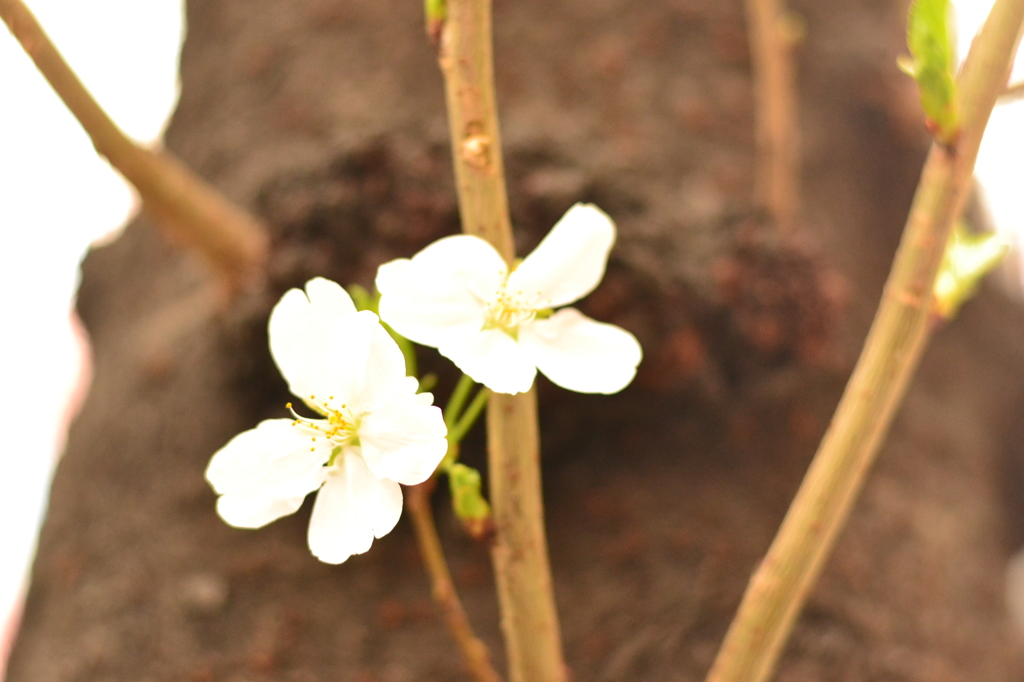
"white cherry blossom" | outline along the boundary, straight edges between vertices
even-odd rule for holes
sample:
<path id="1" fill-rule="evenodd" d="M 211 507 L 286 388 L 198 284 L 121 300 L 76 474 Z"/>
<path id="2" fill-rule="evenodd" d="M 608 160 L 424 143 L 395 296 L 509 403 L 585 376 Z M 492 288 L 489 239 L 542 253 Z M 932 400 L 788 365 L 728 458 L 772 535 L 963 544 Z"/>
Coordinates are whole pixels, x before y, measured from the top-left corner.
<path id="1" fill-rule="evenodd" d="M 485 240 L 465 234 L 440 239 L 409 259 L 399 259 L 380 266 L 375 283 L 381 294 L 380 317 L 400 334 L 418 343 L 436 348 L 466 374 L 495 391 L 503 393 L 522 393 L 531 387 L 538 369 L 556 384 L 570 390 L 588 393 L 615 393 L 630 383 L 643 354 L 635 336 L 616 326 L 592 320 L 573 308 L 551 311 L 579 299 L 594 290 L 604 275 L 608 255 L 615 239 L 615 228 L 609 216 L 593 205 L 577 204 L 569 210 L 531 254 L 511 270 L 498 252 Z"/>
<path id="2" fill-rule="evenodd" d="M 205 477 L 219 495 L 217 511 L 230 526 L 256 528 L 296 511 L 309 493 L 319 489 L 309 525 L 308 540 L 312 553 L 326 563 L 341 563 L 351 555 L 366 552 L 373 541 L 394 529 L 404 504 L 400 484 L 417 484 L 429 478 L 447 450 L 446 429 L 440 409 L 433 406 L 431 393 L 416 394 L 418 381 L 406 376 L 403 354 L 372 312 L 358 312 L 348 294 L 336 283 L 320 278 L 308 281 L 304 292 L 295 288 L 286 293 L 275 307 L 269 321 L 270 352 L 291 389 L 317 417 L 308 419 L 293 412 L 293 419 L 270 419 L 233 438 L 211 458 Z"/>

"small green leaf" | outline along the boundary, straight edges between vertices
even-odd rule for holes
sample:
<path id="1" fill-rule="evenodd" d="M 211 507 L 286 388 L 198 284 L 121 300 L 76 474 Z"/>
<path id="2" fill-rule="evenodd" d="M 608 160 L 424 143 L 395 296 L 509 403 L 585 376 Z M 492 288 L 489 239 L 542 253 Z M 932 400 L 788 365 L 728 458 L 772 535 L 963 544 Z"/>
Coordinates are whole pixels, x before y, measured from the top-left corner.
<path id="1" fill-rule="evenodd" d="M 463 523 L 472 536 L 479 538 L 486 534 L 491 526 L 491 512 L 490 505 L 482 495 L 481 490 L 481 477 L 479 471 L 460 463 L 453 463 L 448 472 L 449 482 L 455 514 Z"/>
<path id="2" fill-rule="evenodd" d="M 974 294 L 981 279 L 998 265 L 1009 249 L 1009 242 L 999 233 L 973 234 L 968 230 L 965 224 L 961 222 L 956 225 L 950 239 L 934 288 L 934 307 L 937 314 L 946 319 L 954 317 L 962 305 Z"/>
<path id="3" fill-rule="evenodd" d="M 908 23 L 908 44 L 913 60 L 902 59 L 899 67 L 918 81 L 920 99 L 925 113 L 928 127 L 939 142 L 950 144 L 955 141 L 959 128 L 956 100 L 954 43 L 949 0 L 915 0 L 911 8 Z"/>

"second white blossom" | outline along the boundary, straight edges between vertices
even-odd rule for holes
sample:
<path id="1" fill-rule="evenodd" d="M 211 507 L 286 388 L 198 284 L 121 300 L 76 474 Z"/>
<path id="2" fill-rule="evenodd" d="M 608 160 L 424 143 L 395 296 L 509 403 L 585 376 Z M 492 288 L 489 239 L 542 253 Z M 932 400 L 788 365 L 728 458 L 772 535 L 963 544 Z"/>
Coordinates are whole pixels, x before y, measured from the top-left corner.
<path id="1" fill-rule="evenodd" d="M 538 369 L 556 384 L 570 390 L 587 393 L 615 393 L 632 381 L 642 356 L 640 345 L 632 334 L 616 326 L 595 321 L 572 307 L 554 311 L 593 292 L 604 275 L 608 256 L 615 239 L 615 228 L 610 218 L 593 205 L 578 204 L 572 207 L 531 254 L 511 271 L 501 256 L 487 241 L 474 236 L 460 235 L 443 238 L 409 259 L 399 259 L 380 266 L 375 284 L 381 293 L 380 316 L 400 334 L 420 344 L 435 347 L 472 378 L 499 393 L 522 393 L 532 386 Z"/>

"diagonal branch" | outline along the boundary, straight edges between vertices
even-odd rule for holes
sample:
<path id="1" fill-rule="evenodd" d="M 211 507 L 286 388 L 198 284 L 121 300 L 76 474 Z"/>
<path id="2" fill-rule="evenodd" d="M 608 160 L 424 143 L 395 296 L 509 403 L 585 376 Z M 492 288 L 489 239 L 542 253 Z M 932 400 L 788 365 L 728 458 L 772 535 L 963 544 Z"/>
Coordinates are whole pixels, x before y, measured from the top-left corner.
<path id="1" fill-rule="evenodd" d="M 771 676 L 795 621 L 848 516 L 908 386 L 930 335 L 933 287 L 954 221 L 959 217 L 967 195 L 980 142 L 995 102 L 1004 89 L 1024 25 L 1024 0 L 997 0 L 987 21 L 973 45 L 957 82 L 961 122 L 959 140 L 952 146 L 934 144 L 925 166 L 881 303 L 861 355 L 814 460 L 766 556 L 751 581 L 708 678 L 707 682 L 762 682 Z"/>
<path id="2" fill-rule="evenodd" d="M 267 257 L 268 241 L 266 228 L 256 219 L 229 201 L 170 154 L 144 149 L 127 137 L 94 100 L 46 34 L 36 18 L 21 0 L 0 0 L 0 16 L 50 84 L 85 129 L 97 151 L 135 187 L 147 208 L 180 240 L 198 249 L 217 268 L 234 290 L 260 275 Z"/>

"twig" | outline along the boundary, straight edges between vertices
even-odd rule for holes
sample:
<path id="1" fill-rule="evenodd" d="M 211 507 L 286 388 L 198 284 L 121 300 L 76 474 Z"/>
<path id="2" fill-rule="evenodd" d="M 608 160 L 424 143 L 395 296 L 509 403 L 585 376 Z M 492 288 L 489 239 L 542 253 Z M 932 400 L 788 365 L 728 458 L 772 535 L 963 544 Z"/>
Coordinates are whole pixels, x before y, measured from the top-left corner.
<path id="1" fill-rule="evenodd" d="M 782 234 L 793 234 L 800 201 L 800 163 L 798 133 L 797 97 L 792 52 L 795 40 L 792 21 L 788 19 L 781 0 L 745 0 L 753 72 L 757 150 L 755 184 L 755 201 L 770 213 Z"/>
<path id="2" fill-rule="evenodd" d="M 496 533 L 492 550 L 511 680 L 515 682 L 563 682 L 567 679 L 551 579 L 543 517 L 535 391 L 517 395 L 492 394 L 488 407 L 489 486 Z M 438 56 L 444 79 L 463 231 L 487 239 L 511 264 L 514 255 L 494 90 L 490 0 L 448 0 Z"/>
<path id="3" fill-rule="evenodd" d="M 160 219 L 179 239 L 198 248 L 225 277 L 230 286 L 236 289 L 260 274 L 267 257 L 268 241 L 266 229 L 257 220 L 229 201 L 168 153 L 150 151 L 137 145 L 123 133 L 95 101 L 65 61 L 31 12 L 21 0 L 0 0 L 0 16 L 47 80 L 85 129 L 98 153 L 135 186 L 147 208 Z"/>
<path id="4" fill-rule="evenodd" d="M 1000 103 L 1004 103 L 1024 98 L 1024 82 L 1019 82 L 1008 86 L 1005 90 L 1004 90 L 999 99 Z"/>
<path id="5" fill-rule="evenodd" d="M 812 464 L 767 555 L 753 577 L 708 678 L 708 682 L 763 682 L 771 675 L 795 621 L 851 509 L 909 383 L 930 334 L 932 290 L 953 223 L 960 214 L 969 188 L 979 145 L 994 104 L 1005 87 L 1024 21 L 1024 0 L 997 0 L 963 67 L 957 84 L 962 129 L 955 147 L 934 144 L 923 172 L 881 303 L 860 358 Z"/>
<path id="6" fill-rule="evenodd" d="M 493 669 L 488 649 L 484 643 L 476 637 L 469 622 L 468 617 L 456 592 L 438 535 L 429 498 L 437 479 L 432 478 L 421 484 L 407 488 L 406 505 L 412 518 L 420 550 L 432 582 L 432 597 L 442 610 L 466 664 L 478 682 L 501 682 L 501 676 Z"/>

